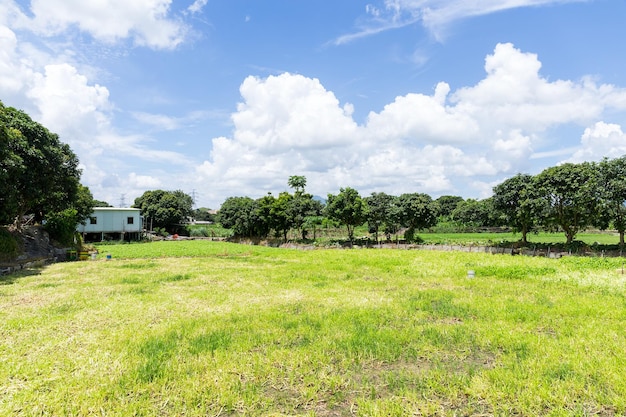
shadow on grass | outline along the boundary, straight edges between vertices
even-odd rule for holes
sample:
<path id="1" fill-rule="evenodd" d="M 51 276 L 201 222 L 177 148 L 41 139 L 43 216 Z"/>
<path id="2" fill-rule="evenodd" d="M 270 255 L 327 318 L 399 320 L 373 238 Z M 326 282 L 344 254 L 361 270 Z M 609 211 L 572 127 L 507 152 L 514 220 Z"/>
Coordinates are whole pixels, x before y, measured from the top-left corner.
<path id="1" fill-rule="evenodd" d="M 31 268 L 27 269 L 24 269 L 16 271 L 6 275 L 0 275 L 0 285 L 11 285 L 17 282 L 21 278 L 31 276 L 40 275 L 43 268 Z"/>

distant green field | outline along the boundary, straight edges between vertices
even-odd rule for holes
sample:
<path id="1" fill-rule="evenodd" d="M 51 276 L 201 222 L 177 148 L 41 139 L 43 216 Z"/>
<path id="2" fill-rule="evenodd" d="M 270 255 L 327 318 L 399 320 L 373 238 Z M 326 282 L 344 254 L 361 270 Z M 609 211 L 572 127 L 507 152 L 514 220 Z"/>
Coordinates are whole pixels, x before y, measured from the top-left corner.
<path id="1" fill-rule="evenodd" d="M 515 242 L 521 240 L 521 234 L 517 233 L 430 233 L 426 232 L 417 234 L 426 244 L 491 244 L 505 241 L 510 242 Z M 619 235 L 616 233 L 595 233 L 587 232 L 576 235 L 576 240 L 584 242 L 590 245 L 596 243 L 603 245 L 615 245 L 619 244 Z M 536 243 L 565 243 L 566 239 L 563 233 L 547 233 L 544 232 L 536 234 L 528 234 L 529 245 Z"/>
<path id="2" fill-rule="evenodd" d="M 626 414 L 626 331 L 626 281 L 622 258 L 535 258 L 452 252 L 400 250 L 294 250 L 196 240 L 101 246 L 97 260 L 54 264 L 44 269 L 0 278 L 0 416 L 50 415 L 165 416 L 413 416 L 422 415 L 577 416 Z"/>
<path id="3" fill-rule="evenodd" d="M 423 231 L 417 234 L 424 244 L 462 244 L 485 245 L 497 244 L 503 242 L 517 242 L 522 238 L 520 233 L 495 233 L 491 232 L 477 233 L 435 233 Z M 576 235 L 576 240 L 581 241 L 589 245 L 596 243 L 602 245 L 619 245 L 619 235 L 615 232 L 583 232 Z M 542 232 L 528 234 L 529 245 L 555 243 L 553 244 L 565 243 L 566 239 L 564 233 L 552 233 Z M 345 228 L 320 228 L 316 233 L 317 240 L 322 243 L 331 239 L 347 239 Z M 225 237 L 231 237 L 231 231 L 223 228 L 217 224 L 192 226 L 191 229 L 206 231 L 204 236 Z M 369 233 L 367 227 L 361 226 L 355 230 L 355 237 L 368 237 L 373 240 L 375 235 Z M 297 241 L 301 237 L 296 231 L 291 231 L 288 239 Z M 384 239 L 382 233 L 378 239 Z M 311 231 L 310 237 L 314 236 Z M 395 240 L 396 236 L 391 239 Z"/>

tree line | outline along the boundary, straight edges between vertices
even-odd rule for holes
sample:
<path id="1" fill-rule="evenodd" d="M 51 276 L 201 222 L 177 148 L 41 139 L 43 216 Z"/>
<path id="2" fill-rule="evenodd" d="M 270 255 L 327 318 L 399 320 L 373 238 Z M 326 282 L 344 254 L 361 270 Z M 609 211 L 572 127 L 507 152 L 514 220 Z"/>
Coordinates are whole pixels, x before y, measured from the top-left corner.
<path id="1" fill-rule="evenodd" d="M 387 238 L 402 231 L 406 240 L 413 241 L 418 231 L 447 224 L 462 228 L 491 227 L 507 227 L 521 233 L 523 242 L 527 242 L 527 234 L 539 230 L 562 231 L 570 244 L 579 232 L 591 226 L 603 229 L 612 228 L 618 231 L 623 246 L 626 227 L 626 156 L 597 162 L 567 163 L 546 169 L 537 175 L 517 174 L 494 187 L 492 198 L 477 200 L 448 195 L 433 199 L 425 193 L 408 193 L 396 196 L 380 192 L 363 197 L 354 188 L 344 187 L 336 194 L 329 194 L 324 203 L 305 191 L 306 177 L 295 175 L 288 178 L 288 185 L 293 192 L 282 192 L 275 196 L 270 193 L 258 199 L 247 197 L 230 197 L 222 204 L 216 220 L 236 236 L 262 238 L 273 235 L 287 239 L 289 231 L 295 230 L 305 240 L 322 225 L 332 223 L 345 227 L 350 241 L 354 239 L 355 228 L 366 224 L 377 241 L 382 234 Z M 0 100 L 0 224 L 10 224 L 19 229 L 27 216 L 46 226 L 52 238 L 62 243 L 71 243 L 77 225 L 85 221 L 96 206 L 107 205 L 94 200 L 90 190 L 81 184 L 78 159 L 67 144 L 62 143 L 56 135 L 21 111 L 3 105 Z M 155 227 L 171 230 L 187 221 L 188 217 L 208 214 L 200 210 L 193 211 L 191 197 L 181 191 L 154 190 L 145 192 L 134 204 Z"/>
<path id="2" fill-rule="evenodd" d="M 326 204 L 314 199 L 312 195 L 305 192 L 306 178 L 302 176 L 290 176 L 288 183 L 294 192 L 282 192 L 276 197 L 270 194 L 255 200 L 249 197 L 228 197 L 218 211 L 217 220 L 226 228 L 231 229 L 236 237 L 263 238 L 273 235 L 287 239 L 288 230 L 298 230 L 303 239 L 307 239 L 307 233 L 325 222 L 334 222 L 346 228 L 348 239 L 353 242 L 355 228 L 367 224 L 370 233 L 374 234 L 376 241 L 383 235 L 386 239 L 402 230 L 406 241 L 414 241 L 418 231 L 444 225 L 462 228 L 506 227 L 522 234 L 522 243 L 527 243 L 528 234 L 542 230 L 564 232 L 568 244 L 572 243 L 579 232 L 591 227 L 602 229 L 613 228 L 620 233 L 620 245 L 624 246 L 624 235 L 626 228 L 626 156 L 613 159 L 606 158 L 600 162 L 567 163 L 548 168 L 536 175 L 518 174 L 495 186 L 491 197 L 479 200 L 447 195 L 434 199 L 423 193 L 406 193 L 396 197 L 379 191 L 363 198 L 355 188 L 341 188 L 338 194 L 328 194 Z"/>

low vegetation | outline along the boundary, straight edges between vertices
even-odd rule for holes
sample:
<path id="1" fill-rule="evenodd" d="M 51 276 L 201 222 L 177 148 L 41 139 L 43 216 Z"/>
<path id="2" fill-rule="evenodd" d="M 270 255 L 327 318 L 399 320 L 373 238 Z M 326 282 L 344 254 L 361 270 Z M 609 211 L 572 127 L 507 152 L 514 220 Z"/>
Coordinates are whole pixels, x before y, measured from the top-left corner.
<path id="1" fill-rule="evenodd" d="M 297 415 L 320 416 L 498 415 L 623 415 L 626 411 L 625 351 L 626 279 L 621 258 L 533 258 L 450 252 L 379 250 L 291 250 L 205 241 L 181 241 L 102 246 L 97 260 L 52 265 L 38 272 L 1 278 L 0 293 L 0 415 Z"/>
<path id="2" fill-rule="evenodd" d="M 6 228 L 0 227 L 0 262 L 8 261 L 14 258 L 18 255 L 19 251 L 19 245 L 16 239 Z"/>

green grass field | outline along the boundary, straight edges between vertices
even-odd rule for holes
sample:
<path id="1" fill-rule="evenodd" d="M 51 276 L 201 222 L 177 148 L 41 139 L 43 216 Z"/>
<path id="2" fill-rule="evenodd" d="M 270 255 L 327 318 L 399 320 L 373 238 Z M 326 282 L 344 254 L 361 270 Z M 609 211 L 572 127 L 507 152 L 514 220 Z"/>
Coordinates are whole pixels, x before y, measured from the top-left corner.
<path id="1" fill-rule="evenodd" d="M 42 270 L 0 278 L 0 415 L 198 416 L 281 415 L 332 416 L 406 416 L 425 415 L 574 416 L 626 414 L 626 331 L 626 281 L 622 258 L 541 258 L 404 250 L 288 250 L 205 241 L 182 241 L 102 246 L 97 260 L 52 265 Z"/>

